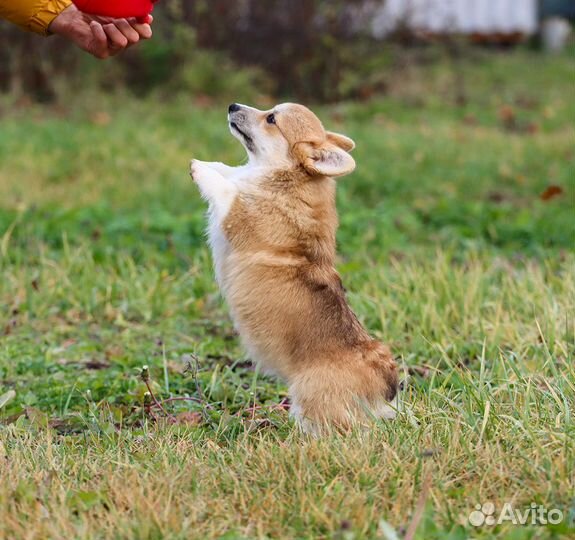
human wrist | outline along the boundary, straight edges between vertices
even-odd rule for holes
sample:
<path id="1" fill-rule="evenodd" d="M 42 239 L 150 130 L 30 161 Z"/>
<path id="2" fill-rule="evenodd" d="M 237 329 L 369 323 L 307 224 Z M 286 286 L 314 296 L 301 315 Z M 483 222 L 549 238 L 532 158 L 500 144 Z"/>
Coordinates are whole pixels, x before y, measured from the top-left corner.
<path id="1" fill-rule="evenodd" d="M 56 16 L 48 26 L 48 34 L 68 35 L 73 27 L 75 21 L 81 18 L 81 14 L 77 8 L 72 4 L 67 7 Z"/>

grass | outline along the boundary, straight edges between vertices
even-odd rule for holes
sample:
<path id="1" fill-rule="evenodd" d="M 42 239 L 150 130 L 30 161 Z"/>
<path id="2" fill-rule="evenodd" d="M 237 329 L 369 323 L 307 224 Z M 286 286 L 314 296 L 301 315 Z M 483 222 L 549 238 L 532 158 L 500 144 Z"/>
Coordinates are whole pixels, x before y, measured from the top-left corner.
<path id="1" fill-rule="evenodd" d="M 328 127 L 346 132 L 357 141 L 358 171 L 338 185 L 340 269 L 354 308 L 371 332 L 392 345 L 406 378 L 401 412 L 394 422 L 375 424 L 371 431 L 313 441 L 299 434 L 279 404 L 286 395 L 285 386 L 254 371 L 241 349 L 215 285 L 203 232 L 203 205 L 187 174 L 188 158 L 240 162 L 243 154 L 226 129 L 222 108 L 201 108 L 182 96 L 170 102 L 134 101 L 125 96 L 82 96 L 59 108 L 13 107 L 5 101 L 0 140 L 0 380 L 0 450 L 0 538 L 166 538 L 392 538 L 410 535 L 420 513 L 415 539 L 513 538 L 566 538 L 575 534 L 575 400 L 574 143 L 573 59 L 519 51 L 509 55 L 482 55 L 465 65 L 468 105 L 451 105 L 449 72 L 442 66 L 420 67 L 386 97 L 367 103 L 317 108 Z M 511 523 L 473 528 L 467 518 L 476 504 L 491 501 L 499 511 L 507 501 L 522 511 L 534 503 L 565 512 L 561 524 L 519 526 Z M 140 370 L 148 364 L 152 389 L 157 398 L 188 397 L 165 404 L 174 424 L 148 405 Z M 191 354 L 198 357 L 198 372 L 185 366 Z M 559 194 L 546 199 L 549 186 L 557 186 Z"/>

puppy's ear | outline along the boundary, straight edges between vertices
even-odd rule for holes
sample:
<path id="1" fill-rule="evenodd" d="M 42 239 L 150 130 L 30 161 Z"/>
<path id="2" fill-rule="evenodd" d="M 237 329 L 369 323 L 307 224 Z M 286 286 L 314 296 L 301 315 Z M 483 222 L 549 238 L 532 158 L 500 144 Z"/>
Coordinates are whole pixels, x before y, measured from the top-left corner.
<path id="1" fill-rule="evenodd" d="M 299 143 L 295 149 L 298 157 L 303 166 L 310 175 L 315 176 L 324 176 L 335 177 L 347 175 L 353 171 L 356 165 L 354 159 L 343 149 L 329 142 L 326 142 L 318 146 L 311 143 Z"/>
<path id="2" fill-rule="evenodd" d="M 333 132 L 326 131 L 327 141 L 337 146 L 347 152 L 352 151 L 355 147 L 355 142 L 350 138 L 344 135 Z"/>

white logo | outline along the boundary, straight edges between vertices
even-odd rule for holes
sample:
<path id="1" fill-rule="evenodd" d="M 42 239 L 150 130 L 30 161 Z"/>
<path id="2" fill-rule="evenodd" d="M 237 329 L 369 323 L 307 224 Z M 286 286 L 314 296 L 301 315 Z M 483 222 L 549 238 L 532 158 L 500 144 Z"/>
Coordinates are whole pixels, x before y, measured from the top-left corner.
<path id="1" fill-rule="evenodd" d="M 520 509 L 513 507 L 512 503 L 506 502 L 500 512 L 496 515 L 496 509 L 494 503 L 488 501 L 482 504 L 475 505 L 475 509 L 471 511 L 468 517 L 469 523 L 475 527 L 488 526 L 509 522 L 515 525 L 542 525 L 549 524 L 556 525 L 563 521 L 564 514 L 560 509 L 554 508 L 549 510 L 543 506 L 533 502 L 528 507 Z"/>
<path id="2" fill-rule="evenodd" d="M 494 515 L 495 511 L 495 505 L 491 502 L 487 502 L 482 505 L 478 504 L 475 506 L 475 510 L 471 512 L 468 519 L 471 525 L 478 527 L 484 525 L 495 525 L 495 519 Z"/>

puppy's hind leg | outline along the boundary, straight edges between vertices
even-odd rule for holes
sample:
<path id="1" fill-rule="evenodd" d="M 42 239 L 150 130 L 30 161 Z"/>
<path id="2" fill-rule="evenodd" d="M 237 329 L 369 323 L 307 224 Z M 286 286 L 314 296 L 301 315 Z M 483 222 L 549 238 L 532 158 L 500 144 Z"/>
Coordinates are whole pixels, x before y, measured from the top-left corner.
<path id="1" fill-rule="evenodd" d="M 320 436 L 334 429 L 338 431 L 346 431 L 350 429 L 355 419 L 355 407 L 353 394 L 347 386 L 345 381 L 348 377 L 343 377 L 336 371 L 325 366 L 311 369 L 299 374 L 290 381 L 289 392 L 292 401 L 291 414 L 303 431 L 314 436 Z"/>
<path id="2" fill-rule="evenodd" d="M 396 396 L 398 383 L 395 363 L 385 348 L 376 346 L 376 350 L 367 350 L 368 359 L 352 355 L 346 365 L 327 361 L 301 371 L 290 380 L 289 392 L 292 403 L 291 412 L 303 431 L 316 435 L 335 429 L 340 432 L 347 432 L 355 426 L 360 427 L 368 426 L 369 422 L 377 418 L 392 418 L 397 407 Z M 374 362 L 369 362 L 374 356 L 377 360 L 374 368 Z"/>

